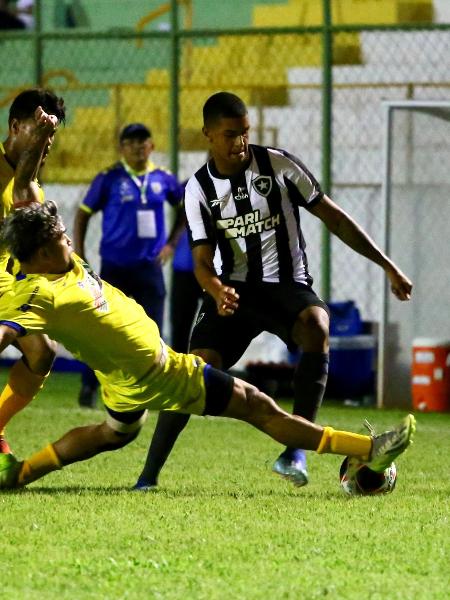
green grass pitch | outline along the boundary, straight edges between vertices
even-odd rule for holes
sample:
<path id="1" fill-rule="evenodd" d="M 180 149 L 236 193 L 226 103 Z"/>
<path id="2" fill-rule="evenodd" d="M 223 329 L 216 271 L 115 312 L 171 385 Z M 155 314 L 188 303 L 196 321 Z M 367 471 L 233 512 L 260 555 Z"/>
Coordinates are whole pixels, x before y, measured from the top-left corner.
<path id="1" fill-rule="evenodd" d="M 2 553 L 0 563 L 1 596 L 15 600 L 115 599 L 252 600 L 368 599 L 375 600 L 444 599 L 449 591 L 449 499 L 450 415 L 419 415 L 415 444 L 397 461 L 398 475 L 397 489 L 388 497 L 344 498 L 337 480 L 341 457 L 310 455 L 309 464 L 311 483 L 300 490 L 270 474 L 280 446 L 249 426 L 230 420 L 194 418 L 180 439 L 162 475 L 160 491 L 152 493 L 129 492 L 143 463 L 155 420 L 152 414 L 139 438 L 128 447 L 63 469 L 19 492 L 0 492 Z M 102 420 L 102 410 L 82 410 L 77 406 L 78 376 L 54 373 L 39 398 L 10 424 L 7 435 L 19 459 L 55 439 L 71 427 Z M 381 429 L 396 423 L 403 412 L 349 408 L 325 402 L 319 422 L 358 431 L 365 416 Z"/>

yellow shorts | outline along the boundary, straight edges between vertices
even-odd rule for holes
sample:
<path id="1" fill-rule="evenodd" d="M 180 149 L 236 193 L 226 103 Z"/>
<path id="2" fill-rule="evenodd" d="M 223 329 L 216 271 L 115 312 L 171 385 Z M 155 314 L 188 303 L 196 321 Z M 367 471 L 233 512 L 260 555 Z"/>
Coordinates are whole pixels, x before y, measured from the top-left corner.
<path id="1" fill-rule="evenodd" d="M 179 354 L 164 344 L 160 363 L 153 365 L 147 374 L 133 386 L 119 386 L 109 384 L 107 379 L 101 373 L 97 373 L 102 387 L 102 398 L 105 405 L 116 412 L 129 412 L 147 409 L 153 411 L 161 410 L 182 412 L 190 414 L 203 415 L 205 407 L 206 392 L 204 378 L 204 370 L 206 363 L 196 356 L 191 354 Z"/>

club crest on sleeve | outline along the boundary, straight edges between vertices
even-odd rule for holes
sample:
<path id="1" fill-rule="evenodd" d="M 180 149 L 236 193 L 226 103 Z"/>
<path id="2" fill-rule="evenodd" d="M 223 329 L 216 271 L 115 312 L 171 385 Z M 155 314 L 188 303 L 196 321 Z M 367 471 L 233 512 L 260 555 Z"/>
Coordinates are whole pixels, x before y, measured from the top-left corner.
<path id="1" fill-rule="evenodd" d="M 260 175 L 252 181 L 252 185 L 255 190 L 261 195 L 267 197 L 271 191 L 272 187 L 272 177 L 264 175 Z"/>

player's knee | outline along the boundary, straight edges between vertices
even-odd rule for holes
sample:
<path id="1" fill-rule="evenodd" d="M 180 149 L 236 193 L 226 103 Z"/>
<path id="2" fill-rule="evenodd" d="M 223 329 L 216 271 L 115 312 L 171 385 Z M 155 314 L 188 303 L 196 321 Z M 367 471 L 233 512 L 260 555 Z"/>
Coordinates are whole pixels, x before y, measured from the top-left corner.
<path id="1" fill-rule="evenodd" d="M 118 431 L 112 428 L 108 423 L 104 422 L 100 427 L 101 446 L 103 451 L 116 450 L 124 447 L 134 440 L 138 436 L 141 429 L 140 427 L 132 431 Z"/>
<path id="2" fill-rule="evenodd" d="M 102 434 L 108 447 L 104 448 L 107 450 L 112 450 L 121 448 L 127 445 L 137 437 L 148 416 L 148 411 L 146 410 L 137 415 L 136 419 L 130 422 L 126 422 L 119 420 L 108 411 L 106 420 L 101 426 L 102 430 Z"/>
<path id="3" fill-rule="evenodd" d="M 50 370 L 56 355 L 57 343 L 44 336 L 32 336 L 23 343 L 19 345 L 23 353 L 23 359 L 25 363 L 32 372 L 36 374 L 46 375 Z"/>
<path id="4" fill-rule="evenodd" d="M 293 330 L 293 339 L 306 350 L 319 351 L 328 349 L 329 340 L 329 317 L 325 310 L 321 309 L 319 310 L 305 311 L 300 315 L 295 324 Z"/>
<path id="5" fill-rule="evenodd" d="M 137 438 L 141 430 L 139 429 L 133 432 L 124 433 L 118 432 L 114 432 L 115 440 L 115 449 L 119 449 L 127 445 Z"/>

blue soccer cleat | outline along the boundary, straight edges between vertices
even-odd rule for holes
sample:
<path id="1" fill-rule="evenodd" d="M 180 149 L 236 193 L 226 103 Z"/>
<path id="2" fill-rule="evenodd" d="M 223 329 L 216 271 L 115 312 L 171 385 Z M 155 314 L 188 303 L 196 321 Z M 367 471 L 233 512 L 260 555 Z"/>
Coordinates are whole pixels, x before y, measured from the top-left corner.
<path id="1" fill-rule="evenodd" d="M 307 485 L 308 481 L 308 475 L 306 467 L 306 458 L 305 451 L 300 449 L 288 449 L 282 453 L 275 462 L 272 468 L 273 472 L 279 475 L 285 479 L 291 481 L 295 486 L 300 487 Z"/>
<path id="2" fill-rule="evenodd" d="M 6 454 L 2 453 L 0 456 L 0 489 L 12 489 L 18 487 L 17 482 L 21 464 L 12 454 Z"/>
<path id="3" fill-rule="evenodd" d="M 144 479 L 139 478 L 137 482 L 133 487 L 132 490 L 135 491 L 145 492 L 150 491 L 155 491 L 159 488 L 158 487 L 156 483 L 154 484 L 150 483 Z"/>

